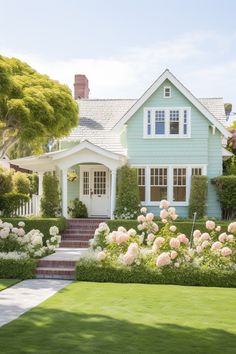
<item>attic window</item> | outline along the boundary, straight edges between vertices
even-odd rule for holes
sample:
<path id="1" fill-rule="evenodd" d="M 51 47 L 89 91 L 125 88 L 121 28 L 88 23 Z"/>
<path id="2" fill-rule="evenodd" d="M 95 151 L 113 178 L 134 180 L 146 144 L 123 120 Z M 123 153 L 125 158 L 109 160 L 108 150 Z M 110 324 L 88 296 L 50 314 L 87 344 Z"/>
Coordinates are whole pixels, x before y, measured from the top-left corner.
<path id="1" fill-rule="evenodd" d="M 171 87 L 164 87 L 164 97 L 166 98 L 170 98 L 171 96 Z"/>

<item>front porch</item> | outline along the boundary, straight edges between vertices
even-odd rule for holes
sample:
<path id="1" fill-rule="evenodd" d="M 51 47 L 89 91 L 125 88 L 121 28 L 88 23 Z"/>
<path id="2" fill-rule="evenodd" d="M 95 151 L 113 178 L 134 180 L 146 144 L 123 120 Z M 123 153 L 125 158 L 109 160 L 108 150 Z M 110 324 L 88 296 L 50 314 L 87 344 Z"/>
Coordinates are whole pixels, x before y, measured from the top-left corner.
<path id="1" fill-rule="evenodd" d="M 59 181 L 61 193 L 61 203 L 62 215 L 67 218 L 69 217 L 68 212 L 68 206 L 76 197 L 86 205 L 88 212 L 88 216 L 94 218 L 113 218 L 114 212 L 116 205 L 116 189 L 117 169 L 125 163 L 126 157 L 123 155 L 111 152 L 101 148 L 87 141 L 85 141 L 72 148 L 60 151 L 44 154 L 40 156 L 34 156 L 11 161 L 21 167 L 27 168 L 38 173 L 39 181 L 39 187 L 38 189 L 39 199 L 41 199 L 43 192 L 43 177 L 46 172 L 56 173 Z M 74 170 L 76 178 L 72 181 L 68 176 Z M 40 202 L 38 206 L 37 214 L 40 215 Z"/>

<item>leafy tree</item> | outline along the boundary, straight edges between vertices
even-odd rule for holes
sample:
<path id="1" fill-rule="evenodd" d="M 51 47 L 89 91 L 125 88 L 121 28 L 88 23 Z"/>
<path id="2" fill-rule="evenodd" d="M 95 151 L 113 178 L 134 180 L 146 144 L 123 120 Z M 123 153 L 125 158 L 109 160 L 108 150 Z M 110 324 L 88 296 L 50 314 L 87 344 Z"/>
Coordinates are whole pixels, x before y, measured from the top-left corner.
<path id="1" fill-rule="evenodd" d="M 189 217 L 192 218 L 195 211 L 196 213 L 197 211 L 197 218 L 202 218 L 206 215 L 207 197 L 208 184 L 208 180 L 207 176 L 193 175 L 191 178 L 191 187 L 189 205 Z"/>
<path id="2" fill-rule="evenodd" d="M 0 167 L 0 195 L 2 195 L 6 193 L 8 193 L 13 191 L 13 187 L 12 172 L 4 169 Z"/>
<path id="3" fill-rule="evenodd" d="M 27 195 L 30 193 L 30 181 L 27 174 L 17 171 L 13 176 L 14 191 L 18 193 L 21 193 Z"/>
<path id="4" fill-rule="evenodd" d="M 68 134 L 72 128 L 77 125 L 78 117 L 78 108 L 76 103 L 73 99 L 70 91 L 68 87 L 56 81 L 52 80 L 47 76 L 38 73 L 27 64 L 15 58 L 9 58 L 0 56 L 0 158 L 17 142 L 23 142 L 33 146 L 36 151 L 47 140 L 59 138 Z"/>

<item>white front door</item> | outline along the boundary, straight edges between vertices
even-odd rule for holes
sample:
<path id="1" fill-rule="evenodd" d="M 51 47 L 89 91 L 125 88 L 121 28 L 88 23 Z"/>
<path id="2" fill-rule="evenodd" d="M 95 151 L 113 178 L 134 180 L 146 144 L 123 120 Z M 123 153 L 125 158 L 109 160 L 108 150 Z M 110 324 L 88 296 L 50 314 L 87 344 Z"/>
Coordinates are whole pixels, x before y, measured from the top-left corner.
<path id="1" fill-rule="evenodd" d="M 88 166 L 84 165 L 80 167 L 80 199 L 86 206 L 88 210 L 88 215 L 91 217 L 105 217 L 109 216 L 110 212 L 110 185 L 109 170 L 104 166 Z"/>

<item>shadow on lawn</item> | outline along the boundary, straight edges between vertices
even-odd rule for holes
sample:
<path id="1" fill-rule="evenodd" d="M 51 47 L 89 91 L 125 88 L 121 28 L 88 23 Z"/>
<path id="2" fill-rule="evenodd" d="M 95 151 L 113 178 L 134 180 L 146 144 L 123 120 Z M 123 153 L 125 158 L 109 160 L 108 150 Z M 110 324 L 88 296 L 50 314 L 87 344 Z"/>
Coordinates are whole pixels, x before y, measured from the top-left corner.
<path id="1" fill-rule="evenodd" d="M 72 313 L 59 310 L 36 308 L 34 310 L 0 329 L 1 353 L 6 354 L 12 353 L 23 354 L 29 353 L 46 354 L 69 354 L 86 353 L 93 354 L 97 353 L 106 354 L 127 354 L 131 353 L 140 354 L 213 354 L 232 354 L 236 353 L 236 335 L 223 330 L 213 329 L 199 329 L 171 324 L 156 324 L 152 326 L 125 321 L 106 316 L 95 314 Z"/>

